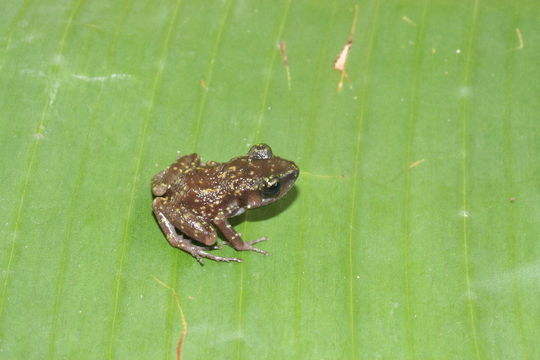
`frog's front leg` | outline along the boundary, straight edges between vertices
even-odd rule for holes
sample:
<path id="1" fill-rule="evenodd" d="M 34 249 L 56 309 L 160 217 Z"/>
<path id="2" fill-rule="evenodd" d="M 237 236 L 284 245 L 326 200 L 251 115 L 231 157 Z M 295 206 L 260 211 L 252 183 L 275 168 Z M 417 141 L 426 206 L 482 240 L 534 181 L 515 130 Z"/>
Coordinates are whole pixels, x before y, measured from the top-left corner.
<path id="1" fill-rule="evenodd" d="M 219 229 L 222 233 L 228 242 L 235 250 L 240 251 L 254 251 L 268 256 L 268 252 L 258 248 L 257 248 L 252 245 L 269 239 L 266 237 L 262 237 L 258 239 L 250 241 L 244 242 L 241 237 L 241 236 L 229 223 L 227 219 L 224 215 L 220 214 L 214 219 L 214 223 Z"/>
<path id="2" fill-rule="evenodd" d="M 178 248 L 190 254 L 198 260 L 203 265 L 203 258 L 210 259 L 216 261 L 222 261 L 227 262 L 231 261 L 242 262 L 237 258 L 230 258 L 218 256 L 208 253 L 206 248 L 200 246 L 194 245 L 191 240 L 180 235 L 176 232 L 175 228 L 179 229 L 188 236 L 194 236 L 196 235 L 203 236 L 202 242 L 211 247 L 215 242 L 217 235 L 210 225 L 206 227 L 202 224 L 195 223 L 187 221 L 181 217 L 190 217 L 191 213 L 183 213 L 177 210 L 170 210 L 165 198 L 158 197 L 154 199 L 153 204 L 154 213 L 162 230 L 171 246 Z"/>

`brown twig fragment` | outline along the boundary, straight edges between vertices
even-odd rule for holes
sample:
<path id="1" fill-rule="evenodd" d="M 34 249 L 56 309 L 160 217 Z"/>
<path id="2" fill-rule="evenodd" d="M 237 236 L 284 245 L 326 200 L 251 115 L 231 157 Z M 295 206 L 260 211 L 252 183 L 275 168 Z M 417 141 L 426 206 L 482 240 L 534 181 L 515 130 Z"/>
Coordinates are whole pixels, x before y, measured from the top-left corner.
<path id="1" fill-rule="evenodd" d="M 180 313 L 180 318 L 182 325 L 182 329 L 180 337 L 177 344 L 176 352 L 176 356 L 177 360 L 181 360 L 181 355 L 182 345 L 187 335 L 188 328 L 187 323 L 185 319 L 184 313 L 181 306 L 178 294 L 174 289 L 155 277 L 153 279 L 165 288 L 171 291 L 175 299 L 175 301 Z"/>
<path id="2" fill-rule="evenodd" d="M 282 58 L 284 66 L 286 70 L 288 89 L 291 90 L 291 77 L 289 65 L 288 58 L 286 50 L 286 43 L 282 41 L 279 45 Z"/>
<path id="3" fill-rule="evenodd" d="M 416 27 L 417 25 L 413 20 L 408 17 L 404 15 L 403 17 L 402 15 L 402 20 L 403 20 L 410 24 L 411 25 Z"/>
<path id="4" fill-rule="evenodd" d="M 340 72 L 341 74 L 340 80 L 338 84 L 338 91 L 342 91 L 343 87 L 343 82 L 345 78 L 347 78 L 346 68 L 345 70 L 348 54 L 353 42 L 353 37 L 356 29 L 356 25 L 358 17 L 359 9 L 358 3 L 355 7 L 355 12 L 348 39 L 346 43 L 341 51 L 336 58 L 334 62 L 334 69 Z"/>

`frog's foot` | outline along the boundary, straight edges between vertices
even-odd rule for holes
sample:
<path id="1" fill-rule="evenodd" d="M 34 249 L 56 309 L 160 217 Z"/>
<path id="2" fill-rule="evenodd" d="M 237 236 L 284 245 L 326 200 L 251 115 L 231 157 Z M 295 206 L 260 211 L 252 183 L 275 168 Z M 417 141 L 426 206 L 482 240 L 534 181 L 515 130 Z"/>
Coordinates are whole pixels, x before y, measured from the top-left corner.
<path id="1" fill-rule="evenodd" d="M 193 244 L 193 242 L 189 239 L 177 234 L 175 244 L 171 243 L 173 246 L 185 251 L 191 255 L 202 265 L 204 264 L 204 258 L 216 261 L 225 262 L 241 262 L 241 259 L 235 258 L 223 257 L 211 254 L 208 251 L 219 249 L 222 247 L 216 244 L 216 245 L 206 247 Z"/>
<path id="2" fill-rule="evenodd" d="M 209 253 L 203 250 L 185 250 L 188 252 L 202 265 L 204 265 L 204 261 L 203 258 L 204 258 L 216 261 L 225 262 L 242 262 L 242 260 L 238 258 L 217 256 Z"/>
<path id="3" fill-rule="evenodd" d="M 245 249 L 242 250 L 253 251 L 259 253 L 260 253 L 266 256 L 270 254 L 266 251 L 255 247 L 252 245 L 261 242 L 266 241 L 269 239 L 266 237 L 262 237 L 257 239 L 245 242 Z"/>
<path id="4" fill-rule="evenodd" d="M 202 265 L 204 264 L 204 258 L 216 261 L 225 262 L 242 262 L 242 260 L 238 258 L 228 257 L 224 257 L 215 255 L 208 253 L 206 249 L 202 247 L 194 245 L 192 245 L 182 250 L 184 250 L 189 253 Z"/>
<path id="5" fill-rule="evenodd" d="M 253 251 L 259 253 L 260 253 L 266 256 L 270 254 L 266 251 L 255 247 L 253 245 L 263 241 L 270 240 L 266 237 L 262 237 L 251 241 L 242 242 L 242 244 L 240 245 L 235 246 L 226 241 L 222 241 L 224 242 L 222 243 L 233 247 L 235 250 L 240 251 Z"/>

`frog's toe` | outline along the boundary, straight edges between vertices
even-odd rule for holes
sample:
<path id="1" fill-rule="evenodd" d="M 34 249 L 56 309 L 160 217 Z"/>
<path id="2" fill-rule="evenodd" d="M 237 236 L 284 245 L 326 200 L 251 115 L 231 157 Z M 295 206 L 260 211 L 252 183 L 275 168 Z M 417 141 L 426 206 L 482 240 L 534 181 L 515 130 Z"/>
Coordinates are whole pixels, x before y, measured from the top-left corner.
<path id="1" fill-rule="evenodd" d="M 242 259 L 231 257 L 232 258 L 226 257 L 224 257 L 216 256 L 214 260 L 218 261 L 227 262 L 238 262 L 238 263 L 242 262 Z"/>
<path id="2" fill-rule="evenodd" d="M 233 258 L 225 257 L 214 255 L 200 249 L 194 249 L 193 253 L 192 254 L 199 262 L 199 263 L 203 264 L 203 262 L 202 258 L 204 258 L 216 261 L 223 262 L 242 262 L 242 260 L 238 258 Z"/>
<path id="3" fill-rule="evenodd" d="M 235 246 L 229 242 L 225 241 L 221 242 L 224 244 L 230 246 L 234 248 L 238 251 L 251 251 L 263 254 L 264 255 L 268 255 L 270 254 L 266 251 L 255 247 L 252 245 L 264 241 L 268 240 L 270 239 L 266 237 L 263 237 L 250 241 L 243 242 L 239 245 Z"/>
<path id="4" fill-rule="evenodd" d="M 267 251 L 251 246 L 250 246 L 245 250 L 252 251 L 262 254 L 266 256 L 270 255 L 269 254 Z"/>
<path id="5" fill-rule="evenodd" d="M 196 260 L 202 265 L 204 265 L 204 260 L 200 255 L 196 253 L 192 253 L 192 256 L 195 257 Z"/>
<path id="6" fill-rule="evenodd" d="M 265 236 L 262 237 L 251 241 L 246 242 L 246 244 L 251 245 L 259 243 L 265 241 L 269 240 L 269 238 Z"/>
<path id="7" fill-rule="evenodd" d="M 245 242 L 244 245 L 244 249 L 241 250 L 253 251 L 259 253 L 260 253 L 266 256 L 270 254 L 266 251 L 255 247 L 252 245 L 269 239 L 266 237 L 261 237 L 261 238 L 250 241 Z"/>

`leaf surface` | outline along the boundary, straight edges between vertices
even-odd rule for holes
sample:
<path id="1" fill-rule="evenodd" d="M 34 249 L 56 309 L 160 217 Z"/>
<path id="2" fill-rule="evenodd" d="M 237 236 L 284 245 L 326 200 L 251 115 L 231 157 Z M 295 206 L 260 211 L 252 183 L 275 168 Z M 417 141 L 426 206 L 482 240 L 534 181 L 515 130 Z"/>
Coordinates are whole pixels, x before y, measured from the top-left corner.
<path id="1" fill-rule="evenodd" d="M 539 359 L 540 231 L 539 101 L 540 7 L 535 1 L 302 1 L 282 0 L 267 2 L 227 0 L 216 2 L 160 1 L 31 1 L 3 3 L 0 24 L 0 218 L 0 359 L 173 359 L 183 326 L 172 288 L 176 292 L 189 329 L 182 350 L 183 359 Z M 252 211 L 231 221 L 247 241 L 267 234 L 272 240 L 261 245 L 271 256 L 220 249 L 221 255 L 243 257 L 243 264 L 199 263 L 167 244 L 151 212 L 150 178 L 181 155 L 198 152 L 204 160 L 226 161 L 260 142 L 271 144 L 275 154 L 295 161 L 302 171 L 295 187 L 281 202 Z M 334 69 L 334 61 L 352 39 L 344 64 L 346 74 Z"/>

